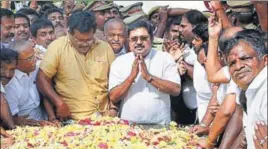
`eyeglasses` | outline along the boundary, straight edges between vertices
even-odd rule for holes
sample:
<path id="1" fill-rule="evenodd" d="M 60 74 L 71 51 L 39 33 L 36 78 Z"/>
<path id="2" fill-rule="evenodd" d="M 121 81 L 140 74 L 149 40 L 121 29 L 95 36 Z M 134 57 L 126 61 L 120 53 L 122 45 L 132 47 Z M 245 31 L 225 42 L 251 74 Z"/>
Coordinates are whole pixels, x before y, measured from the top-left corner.
<path id="1" fill-rule="evenodd" d="M 33 61 L 36 59 L 36 53 L 33 54 L 33 55 L 25 59 L 17 59 L 20 60 Z"/>
<path id="2" fill-rule="evenodd" d="M 81 45 L 81 44 L 85 45 L 83 44 L 92 45 L 95 40 L 94 39 L 94 38 L 87 41 L 82 41 L 71 35 L 69 36 L 76 42 L 74 43 Z"/>
<path id="3" fill-rule="evenodd" d="M 149 36 L 139 36 L 141 37 L 136 36 L 135 37 L 131 37 L 130 40 L 132 42 L 136 42 L 134 43 L 138 42 L 139 39 L 141 42 L 145 42 L 149 40 Z"/>

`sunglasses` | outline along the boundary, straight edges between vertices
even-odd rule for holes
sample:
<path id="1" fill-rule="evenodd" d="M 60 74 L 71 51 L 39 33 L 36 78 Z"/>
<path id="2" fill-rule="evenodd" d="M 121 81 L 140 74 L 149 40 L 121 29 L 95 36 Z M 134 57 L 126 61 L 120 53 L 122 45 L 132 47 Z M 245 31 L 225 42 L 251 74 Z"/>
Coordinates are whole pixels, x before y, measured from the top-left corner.
<path id="1" fill-rule="evenodd" d="M 141 42 L 145 42 L 149 40 L 150 37 L 148 36 L 143 36 L 137 37 L 139 36 L 133 36 L 135 37 L 131 37 L 130 40 L 132 42 L 136 42 L 134 43 L 138 42 L 139 39 Z"/>

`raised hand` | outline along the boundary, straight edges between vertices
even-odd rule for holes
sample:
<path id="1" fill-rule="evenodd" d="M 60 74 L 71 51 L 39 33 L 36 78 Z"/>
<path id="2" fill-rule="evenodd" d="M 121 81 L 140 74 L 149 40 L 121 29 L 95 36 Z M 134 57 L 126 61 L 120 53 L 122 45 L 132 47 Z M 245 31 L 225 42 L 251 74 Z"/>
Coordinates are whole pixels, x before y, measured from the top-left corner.
<path id="1" fill-rule="evenodd" d="M 220 9 L 224 9 L 223 8 L 221 1 L 210 1 L 210 5 L 214 12 L 215 11 L 216 11 Z"/>
<path id="2" fill-rule="evenodd" d="M 139 72 L 139 61 L 138 63 L 139 59 L 139 55 L 136 55 L 135 59 L 133 63 L 131 72 L 130 76 L 129 76 L 132 81 L 134 81 L 136 78 Z"/>
<path id="3" fill-rule="evenodd" d="M 141 74 L 144 80 L 149 81 L 149 80 L 151 76 L 148 71 L 147 68 L 146 63 L 145 65 L 144 59 L 141 54 L 140 56 L 139 54 L 139 63 L 141 70 Z"/>
<path id="4" fill-rule="evenodd" d="M 212 16 L 208 19 L 209 22 L 208 27 L 209 37 L 212 38 L 218 38 L 221 30 L 222 30 L 222 20 L 219 18 L 217 22 L 215 15 L 214 15 Z"/>

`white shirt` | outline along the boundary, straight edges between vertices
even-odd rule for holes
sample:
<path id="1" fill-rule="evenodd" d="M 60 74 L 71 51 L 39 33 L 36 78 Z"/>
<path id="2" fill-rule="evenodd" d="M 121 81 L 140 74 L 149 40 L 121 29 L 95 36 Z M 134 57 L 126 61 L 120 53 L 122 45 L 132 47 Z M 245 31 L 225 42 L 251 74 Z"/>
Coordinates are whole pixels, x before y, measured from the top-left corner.
<path id="1" fill-rule="evenodd" d="M 122 55 L 126 54 L 126 49 L 123 47 L 119 53 L 115 53 L 116 58 Z"/>
<path id="2" fill-rule="evenodd" d="M 196 97 L 198 109 L 198 117 L 200 121 L 202 120 L 205 114 L 210 100 L 212 95 L 211 85 L 208 81 L 206 72 L 204 67 L 196 60 L 194 66 L 193 77 L 194 87 L 196 91 Z"/>
<path id="3" fill-rule="evenodd" d="M 36 82 L 36 76 L 38 71 L 38 67 L 34 72 L 31 72 L 29 76 L 25 73 L 22 72 L 18 70 L 15 70 L 15 74 L 14 76 L 5 87 L 6 94 L 6 98 L 13 116 L 17 114 L 19 115 L 17 116 L 29 115 L 30 120 L 31 119 L 38 120 L 43 120 L 47 119 L 44 111 L 40 106 L 40 99 L 38 89 L 37 91 L 35 80 Z"/>
<path id="4" fill-rule="evenodd" d="M 5 90 L 2 84 L 2 82 L 0 82 L 1 86 L 1 93 L 5 93 Z"/>
<path id="5" fill-rule="evenodd" d="M 247 148 L 250 149 L 255 149 L 255 146 L 253 141 L 254 131 L 254 127 L 256 123 L 257 122 L 264 121 L 262 122 L 267 122 L 267 66 L 265 66 L 265 67 L 255 78 L 251 83 L 246 91 L 247 107 L 247 120 L 245 132 L 248 145 Z"/>
<path id="6" fill-rule="evenodd" d="M 141 73 L 139 73 L 137 77 L 125 96 L 121 99 L 122 101 L 120 110 L 121 118 L 127 120 L 138 123 L 153 123 L 164 124 L 170 122 L 171 105 L 170 100 L 170 95 L 167 94 L 160 91 L 142 78 Z M 152 49 L 145 59 L 146 64 L 148 72 L 152 75 L 165 80 L 171 81 L 175 83 L 180 84 L 180 77 L 177 71 L 176 65 L 172 57 L 167 53 L 160 51 Z M 130 75 L 135 57 L 133 52 L 131 52 L 119 57 L 112 63 L 110 72 L 109 81 L 109 91 L 116 86 L 122 84 L 127 78 Z"/>
<path id="7" fill-rule="evenodd" d="M 183 83 L 182 88 L 182 94 L 185 105 L 190 109 L 196 109 L 197 107 L 196 93 L 195 89 L 193 85 L 193 80 L 188 79 L 187 77 Z"/>

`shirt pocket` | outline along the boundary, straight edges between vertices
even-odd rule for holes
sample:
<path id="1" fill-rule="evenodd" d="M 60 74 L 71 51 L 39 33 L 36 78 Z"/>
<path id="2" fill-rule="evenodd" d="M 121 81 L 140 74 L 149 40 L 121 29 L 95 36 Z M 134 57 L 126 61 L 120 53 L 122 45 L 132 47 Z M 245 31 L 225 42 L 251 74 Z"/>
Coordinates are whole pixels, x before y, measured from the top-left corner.
<path id="1" fill-rule="evenodd" d="M 93 62 L 93 60 L 88 62 L 87 67 L 87 73 L 89 73 L 93 78 L 97 79 L 104 80 L 108 79 L 108 71 L 109 67 L 108 65 L 108 61 L 102 58 L 96 58 Z"/>

